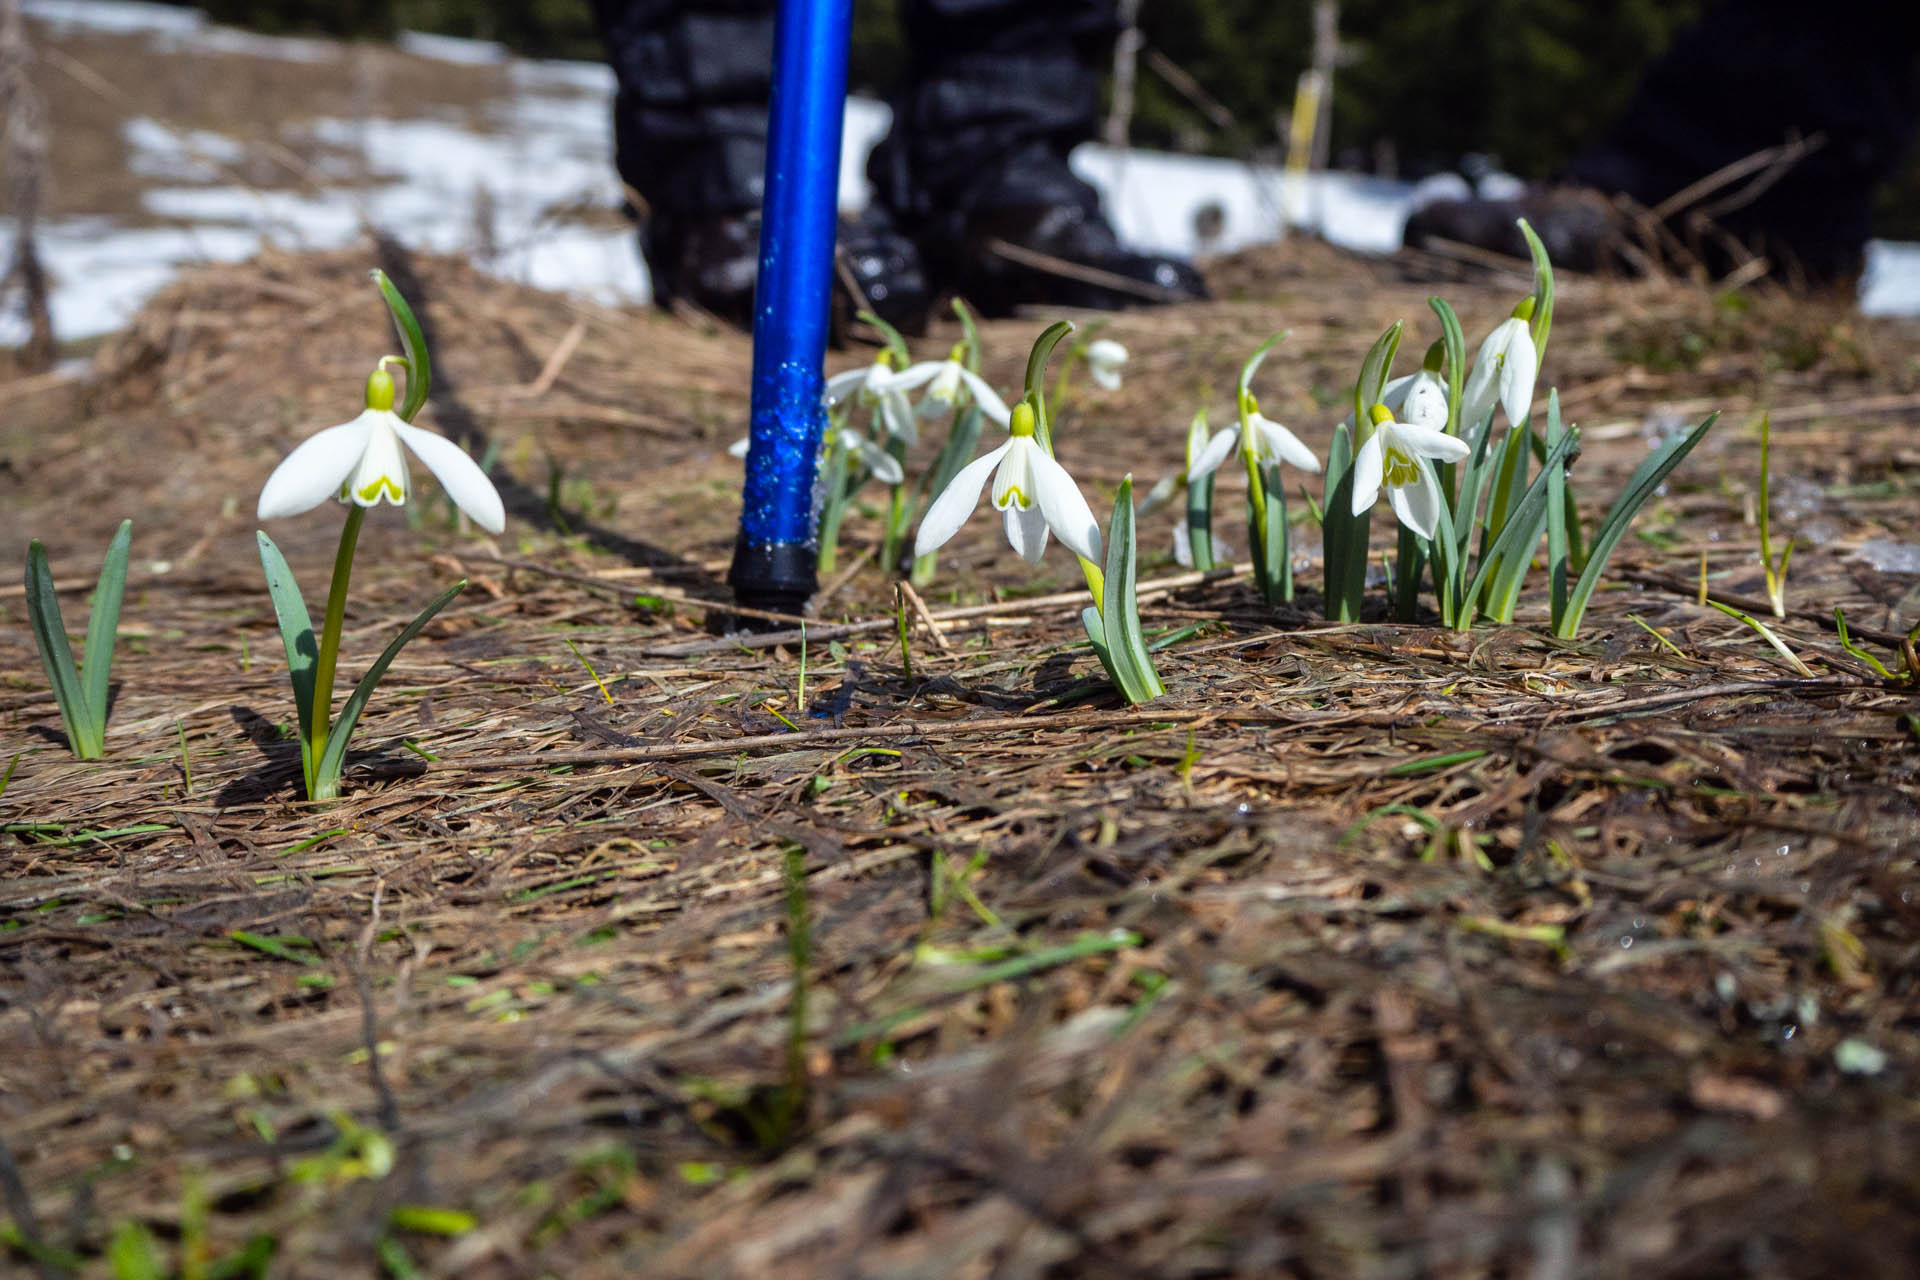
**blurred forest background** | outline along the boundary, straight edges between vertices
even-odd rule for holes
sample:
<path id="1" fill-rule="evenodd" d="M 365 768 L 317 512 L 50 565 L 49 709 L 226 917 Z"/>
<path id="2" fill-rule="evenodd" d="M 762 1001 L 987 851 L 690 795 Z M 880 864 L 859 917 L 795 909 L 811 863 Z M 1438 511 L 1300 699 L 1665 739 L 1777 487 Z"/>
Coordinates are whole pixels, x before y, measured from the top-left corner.
<path id="1" fill-rule="evenodd" d="M 1339 48 L 1327 154 L 1336 167 L 1414 178 L 1460 165 L 1463 156 L 1480 152 L 1523 178 L 1549 178 L 1611 119 L 1633 89 L 1642 67 L 1706 6 L 1703 0 L 1421 0 L 1344 0 L 1339 7 Z M 1313 61 L 1313 0 L 1138 0 L 1138 24 L 1143 38 L 1130 135 L 1135 145 L 1244 158 L 1279 159 L 1298 75 Z M 379 38 L 407 29 L 492 40 L 529 56 L 593 59 L 601 52 L 588 0 L 198 0 L 214 20 L 271 32 L 311 32 Z M 896 18 L 897 0 L 856 0 L 851 75 L 854 88 L 887 98 L 898 88 L 907 64 Z M 1881 193 L 1877 235 L 1920 240 L 1920 159 L 1911 156 L 1898 180 Z"/>

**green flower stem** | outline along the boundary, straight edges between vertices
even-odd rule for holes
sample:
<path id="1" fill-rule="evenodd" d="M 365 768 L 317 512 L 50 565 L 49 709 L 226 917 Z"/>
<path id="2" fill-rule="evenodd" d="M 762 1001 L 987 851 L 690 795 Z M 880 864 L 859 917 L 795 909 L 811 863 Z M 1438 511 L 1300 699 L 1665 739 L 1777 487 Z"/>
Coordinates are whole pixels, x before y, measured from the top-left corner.
<path id="1" fill-rule="evenodd" d="M 1105 597 L 1105 573 L 1099 566 L 1084 557 L 1079 557 L 1079 562 L 1092 597 L 1095 610 L 1104 616 L 1103 602 Z"/>
<path id="2" fill-rule="evenodd" d="M 339 544 L 317 654 L 310 721 L 312 738 L 310 758 L 317 763 L 323 755 L 329 737 L 334 679 L 352 565 L 366 508 L 350 502 Z M 315 795 L 316 779 L 308 778 L 309 800 L 332 799 L 332 795 Z"/>

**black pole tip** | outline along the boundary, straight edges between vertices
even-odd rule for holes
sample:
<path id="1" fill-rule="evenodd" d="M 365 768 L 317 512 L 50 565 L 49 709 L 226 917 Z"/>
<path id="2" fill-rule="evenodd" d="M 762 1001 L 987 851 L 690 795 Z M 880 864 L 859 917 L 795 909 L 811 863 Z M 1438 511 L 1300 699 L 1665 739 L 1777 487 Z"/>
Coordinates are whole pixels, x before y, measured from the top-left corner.
<path id="1" fill-rule="evenodd" d="M 743 533 L 737 541 L 731 568 L 727 580 L 734 591 L 736 603 L 748 608 L 798 615 L 802 613 L 818 587 L 817 548 L 808 543 L 749 543 Z"/>

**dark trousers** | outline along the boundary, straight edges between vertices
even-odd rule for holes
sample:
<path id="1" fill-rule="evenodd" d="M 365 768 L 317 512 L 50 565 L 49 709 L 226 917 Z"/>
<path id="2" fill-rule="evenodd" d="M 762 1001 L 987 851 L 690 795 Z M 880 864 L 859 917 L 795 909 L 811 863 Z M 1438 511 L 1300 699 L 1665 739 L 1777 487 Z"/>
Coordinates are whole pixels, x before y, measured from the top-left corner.
<path id="1" fill-rule="evenodd" d="M 894 105 L 894 130 L 868 164 L 881 203 L 911 231 L 955 212 L 1023 204 L 1094 203 L 1094 194 L 1066 171 L 1065 154 L 1097 131 L 1101 64 L 1117 29 L 1112 0 L 902 0 L 900 10 L 910 55 L 908 90 Z M 593 0 L 619 84 L 616 106 L 616 162 L 624 180 L 653 207 L 675 213 L 735 213 L 758 207 L 762 189 L 772 44 L 771 0 Z"/>
<path id="2" fill-rule="evenodd" d="M 1920 3 L 1910 0 L 1722 0 L 1650 67 L 1622 115 L 1599 141 L 1572 161 L 1567 174 L 1576 181 L 1653 206 L 1726 165 L 1795 137 L 1825 139 L 1819 147 L 1757 196 L 1736 181 L 1699 206 L 1721 226 L 1777 255 L 1784 252 L 1815 276 L 1844 276 L 1856 269 L 1869 230 L 1874 190 L 1897 169 L 1912 142 L 1920 106 L 1915 60 L 1920 56 Z"/>

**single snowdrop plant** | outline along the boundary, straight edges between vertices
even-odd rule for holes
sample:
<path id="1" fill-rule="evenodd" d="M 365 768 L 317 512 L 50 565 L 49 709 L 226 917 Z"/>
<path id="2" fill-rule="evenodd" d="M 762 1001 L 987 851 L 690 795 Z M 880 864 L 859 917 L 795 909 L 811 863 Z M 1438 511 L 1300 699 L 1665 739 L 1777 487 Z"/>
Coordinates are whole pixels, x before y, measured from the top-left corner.
<path id="1" fill-rule="evenodd" d="M 1122 385 L 1122 371 L 1128 359 L 1127 349 L 1120 342 L 1107 338 L 1100 338 L 1088 344 L 1084 352 L 1089 375 L 1095 384 L 1106 391 L 1118 391 Z"/>
<path id="2" fill-rule="evenodd" d="M 348 741 L 377 685 L 402 648 L 467 585 L 463 578 L 430 603 L 375 660 L 345 703 L 337 720 L 332 718 L 332 695 L 352 564 L 367 509 L 384 502 L 403 506 L 413 492 L 406 456 L 409 450 L 437 477 L 458 508 L 491 534 L 504 529 L 504 508 L 498 493 L 481 468 L 454 443 L 409 422 L 426 399 L 430 373 L 425 341 L 410 308 L 384 273 L 371 274 L 394 318 L 406 355 L 382 357 L 367 380 L 363 412 L 351 421 L 321 431 L 298 446 L 269 477 L 257 509 L 262 520 L 301 514 L 336 496 L 347 507 L 322 626 L 317 638 L 303 597 L 282 554 L 263 531 L 256 536 L 288 663 L 299 722 L 303 778 L 308 800 L 336 799 Z M 388 366 L 399 366 L 406 374 L 406 398 L 396 411 L 396 384 Z"/>
<path id="3" fill-rule="evenodd" d="M 1322 470 L 1319 460 L 1288 428 L 1262 414 L 1250 382 L 1269 352 L 1289 334 L 1283 331 L 1264 342 L 1243 365 L 1236 390 L 1237 424 L 1214 434 L 1188 468 L 1190 500 L 1195 479 L 1208 480 L 1238 447 L 1248 478 L 1249 535 L 1252 542 L 1255 577 L 1264 598 L 1271 603 L 1287 602 L 1293 598 L 1290 534 L 1282 466 L 1287 464 L 1314 474 Z M 1193 514 L 1190 504 L 1190 538 Z"/>
<path id="4" fill-rule="evenodd" d="M 916 560 L 929 556 L 954 536 L 976 509 L 991 479 L 991 501 L 1001 513 L 1008 542 L 1028 563 L 1038 565 L 1051 536 L 1076 553 L 1094 603 L 1082 612 L 1083 626 L 1108 675 L 1129 703 L 1142 703 L 1165 692 L 1141 635 L 1135 591 L 1136 553 L 1131 476 L 1122 481 L 1105 537 L 1086 499 L 1066 469 L 1057 461 L 1042 388 L 1046 363 L 1056 345 L 1074 326 L 1061 320 L 1041 334 L 1029 358 L 1024 398 L 1010 409 L 1007 442 L 959 468 L 931 502 L 914 541 Z"/>

